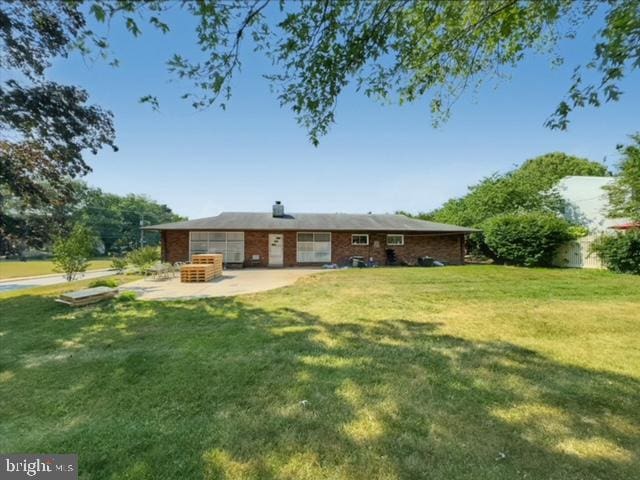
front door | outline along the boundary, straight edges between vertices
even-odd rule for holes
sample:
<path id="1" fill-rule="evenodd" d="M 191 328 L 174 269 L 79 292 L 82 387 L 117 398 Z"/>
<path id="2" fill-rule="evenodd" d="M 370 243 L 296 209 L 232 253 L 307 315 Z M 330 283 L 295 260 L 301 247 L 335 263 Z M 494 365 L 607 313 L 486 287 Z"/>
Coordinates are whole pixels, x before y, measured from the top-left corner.
<path id="1" fill-rule="evenodd" d="M 284 247 L 284 238 L 283 234 L 269 234 L 269 266 L 283 266 L 284 262 L 283 254 L 284 252 L 283 245 Z"/>

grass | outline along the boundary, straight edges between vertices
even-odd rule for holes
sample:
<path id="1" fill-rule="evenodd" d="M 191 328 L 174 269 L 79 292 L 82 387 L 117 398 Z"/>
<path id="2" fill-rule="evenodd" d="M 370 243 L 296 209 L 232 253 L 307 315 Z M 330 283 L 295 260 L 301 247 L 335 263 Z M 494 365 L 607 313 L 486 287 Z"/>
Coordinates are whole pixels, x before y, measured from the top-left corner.
<path id="1" fill-rule="evenodd" d="M 373 479 L 636 479 L 640 462 L 640 278 L 595 271 L 525 269 L 486 266 L 437 269 L 387 269 L 338 271 L 306 278 L 289 288 L 236 298 L 165 302 L 112 302 L 75 310 L 53 303 L 49 296 L 63 288 L 0 295 L 0 451 L 78 452 L 82 479 Z"/>
<path id="2" fill-rule="evenodd" d="M 20 261 L 8 261 L 4 260 L 0 262 L 0 280 L 4 279 L 52 274 L 55 273 L 53 262 L 48 260 L 32 260 L 24 262 Z M 89 262 L 88 270 L 107 269 L 111 267 L 111 259 L 96 259 Z"/>

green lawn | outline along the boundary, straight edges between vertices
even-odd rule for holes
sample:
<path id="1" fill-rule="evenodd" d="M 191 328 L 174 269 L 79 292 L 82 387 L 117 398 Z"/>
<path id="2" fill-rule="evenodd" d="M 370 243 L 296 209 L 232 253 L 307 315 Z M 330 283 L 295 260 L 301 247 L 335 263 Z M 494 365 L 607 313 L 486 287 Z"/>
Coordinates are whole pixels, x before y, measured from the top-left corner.
<path id="1" fill-rule="evenodd" d="M 0 280 L 3 279 L 43 275 L 55 273 L 53 262 L 46 260 L 35 260 L 23 262 L 21 261 L 3 261 L 0 261 Z M 93 260 L 89 263 L 88 270 L 107 269 L 111 266 L 111 259 L 99 259 Z"/>
<path id="2" fill-rule="evenodd" d="M 82 479 L 472 479 L 632 479 L 640 473 L 640 278 L 595 271 L 523 269 L 492 266 L 468 266 L 437 269 L 381 269 L 338 271 L 309 277 L 288 288 L 244 297 L 176 302 L 114 302 L 75 310 L 52 302 L 43 289 L 0 295 L 0 452 L 78 452 Z"/>

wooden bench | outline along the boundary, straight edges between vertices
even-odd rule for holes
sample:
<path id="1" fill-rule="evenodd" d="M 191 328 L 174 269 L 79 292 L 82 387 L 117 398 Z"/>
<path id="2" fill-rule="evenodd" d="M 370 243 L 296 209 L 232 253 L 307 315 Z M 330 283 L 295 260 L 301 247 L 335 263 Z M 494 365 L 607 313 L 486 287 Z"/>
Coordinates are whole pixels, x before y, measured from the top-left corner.
<path id="1" fill-rule="evenodd" d="M 63 294 L 57 299 L 54 301 L 72 306 L 82 306 L 98 302 L 103 300 L 112 298 L 116 296 L 119 290 L 102 286 Z"/>

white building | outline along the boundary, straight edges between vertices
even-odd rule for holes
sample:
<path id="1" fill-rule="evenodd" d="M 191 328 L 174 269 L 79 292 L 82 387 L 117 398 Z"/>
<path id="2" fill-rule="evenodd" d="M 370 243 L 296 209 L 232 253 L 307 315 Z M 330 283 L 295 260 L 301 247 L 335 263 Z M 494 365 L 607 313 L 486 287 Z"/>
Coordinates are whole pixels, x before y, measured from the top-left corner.
<path id="1" fill-rule="evenodd" d="M 559 181 L 555 189 L 566 202 L 564 216 L 570 222 L 584 226 L 590 230 L 588 235 L 565 245 L 558 250 L 554 263 L 559 266 L 582 268 L 603 268 L 599 258 L 594 254 L 590 254 L 589 248 L 594 239 L 599 235 L 612 232 L 610 227 L 630 221 L 628 219 L 612 218 L 607 214 L 610 208 L 608 193 L 606 187 L 616 182 L 614 177 L 583 176 L 568 176 Z"/>

